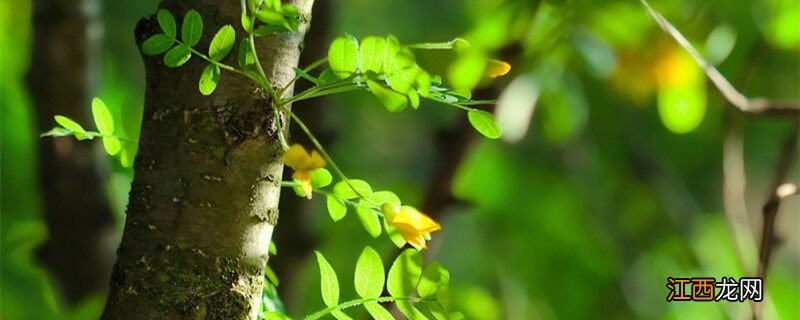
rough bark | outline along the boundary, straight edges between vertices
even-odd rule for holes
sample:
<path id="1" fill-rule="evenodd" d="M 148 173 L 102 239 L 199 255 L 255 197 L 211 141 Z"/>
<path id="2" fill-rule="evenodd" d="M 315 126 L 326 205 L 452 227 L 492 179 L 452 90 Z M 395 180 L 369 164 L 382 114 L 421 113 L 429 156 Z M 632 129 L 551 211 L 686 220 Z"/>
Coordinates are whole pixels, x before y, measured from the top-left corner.
<path id="1" fill-rule="evenodd" d="M 97 143 L 78 142 L 72 138 L 39 139 L 40 169 L 40 181 L 44 207 L 44 215 L 50 236 L 37 253 L 41 262 L 52 273 L 59 284 L 67 301 L 74 303 L 91 293 L 104 293 L 113 260 L 113 249 L 103 245 L 103 237 L 114 228 L 112 210 L 104 188 L 102 160 L 104 156 Z M 28 76 L 28 87 L 36 109 L 38 130 L 44 132 L 54 127 L 53 116 L 57 114 L 67 115 L 81 123 L 92 123 L 89 107 L 88 81 L 90 72 L 88 57 L 90 40 L 87 33 L 88 18 L 84 9 L 85 0 L 60 0 L 56 1 L 33 1 L 33 46 L 30 70 Z"/>
<path id="2" fill-rule="evenodd" d="M 253 319 L 258 311 L 269 242 L 278 216 L 277 208 L 282 168 L 282 151 L 276 135 L 276 122 L 264 94 L 248 79 L 224 72 L 214 95 L 202 97 L 197 88 L 197 80 L 206 63 L 195 57 L 178 70 L 163 66 L 162 57 L 145 57 L 146 77 L 145 106 L 139 148 L 123 237 L 111 281 L 111 288 L 103 319 Z M 311 0 L 293 0 L 302 15 L 300 33 L 284 33 L 256 40 L 261 61 L 272 84 L 278 86 L 285 84 L 294 76 L 304 34 L 310 20 Z M 189 0 L 165 0 L 160 5 L 175 14 L 178 22 L 189 9 L 196 9 L 204 19 L 204 36 L 198 48 L 204 52 L 212 36 L 222 25 L 231 24 L 237 29 L 237 39 L 242 38 L 239 1 Z M 156 19 L 152 17 L 137 25 L 136 37 L 138 44 L 158 30 Z M 235 50 L 224 62 L 236 66 Z"/>

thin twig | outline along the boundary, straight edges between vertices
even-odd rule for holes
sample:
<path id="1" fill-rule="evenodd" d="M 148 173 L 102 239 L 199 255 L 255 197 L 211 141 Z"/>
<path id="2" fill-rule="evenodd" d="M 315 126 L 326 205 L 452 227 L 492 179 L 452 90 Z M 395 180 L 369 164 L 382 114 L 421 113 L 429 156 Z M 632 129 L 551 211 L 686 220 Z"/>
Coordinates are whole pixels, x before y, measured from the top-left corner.
<path id="1" fill-rule="evenodd" d="M 766 281 L 770 258 L 774 247 L 774 226 L 777 213 L 782 200 L 785 198 L 798 193 L 798 186 L 794 183 L 784 181 L 792 166 L 796 161 L 797 154 L 798 128 L 796 124 L 791 131 L 789 136 L 784 144 L 782 154 L 778 164 L 774 180 L 770 190 L 771 194 L 768 200 L 762 210 L 764 222 L 763 220 L 761 243 L 759 258 L 758 276 L 762 279 L 764 284 L 763 289 L 765 293 L 767 286 L 767 281 Z M 762 302 L 754 303 L 753 314 L 753 319 L 761 319 L 763 315 Z"/>
<path id="2" fill-rule="evenodd" d="M 712 65 L 707 62 L 682 34 L 667 20 L 660 14 L 653 9 L 646 0 L 640 0 L 650 14 L 664 31 L 668 34 L 691 55 L 694 60 L 704 71 L 709 79 L 724 97 L 732 105 L 742 112 L 749 114 L 779 116 L 791 117 L 795 120 L 800 119 L 800 103 L 794 102 L 772 101 L 765 98 L 748 98 L 741 93 Z"/>

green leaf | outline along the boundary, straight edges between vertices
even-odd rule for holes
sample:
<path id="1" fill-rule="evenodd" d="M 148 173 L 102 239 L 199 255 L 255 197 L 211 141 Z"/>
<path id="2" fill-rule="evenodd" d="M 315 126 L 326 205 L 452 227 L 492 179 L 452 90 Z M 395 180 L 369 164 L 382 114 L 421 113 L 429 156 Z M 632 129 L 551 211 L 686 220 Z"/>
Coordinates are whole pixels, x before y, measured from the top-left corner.
<path id="1" fill-rule="evenodd" d="M 410 320 L 427 320 L 428 318 L 408 301 L 396 301 L 396 304 L 399 310 Z"/>
<path id="2" fill-rule="evenodd" d="M 192 47 L 198 43 L 202 35 L 203 25 L 202 18 L 198 12 L 194 10 L 190 10 L 184 17 L 183 23 L 181 29 L 181 37 L 185 45 Z"/>
<path id="3" fill-rule="evenodd" d="M 319 168 L 312 171 L 309 175 L 314 189 L 318 189 L 323 188 L 329 185 L 332 181 L 332 175 L 327 169 L 323 168 Z"/>
<path id="4" fill-rule="evenodd" d="M 371 209 L 360 206 L 355 209 L 359 218 L 359 219 L 367 232 L 374 238 L 380 237 L 381 232 L 381 224 L 380 220 L 376 214 Z M 368 203 L 363 200 L 359 202 L 363 205 L 368 205 Z"/>
<path id="5" fill-rule="evenodd" d="M 256 13 L 257 19 L 269 25 L 282 24 L 286 19 L 279 13 L 269 8 L 263 8 Z"/>
<path id="6" fill-rule="evenodd" d="M 482 51 L 474 50 L 468 50 L 462 54 L 449 66 L 447 75 L 453 87 L 459 89 L 471 89 L 478 85 L 483 76 L 488 59 Z"/>
<path id="7" fill-rule="evenodd" d="M 376 298 L 380 296 L 383 291 L 384 281 L 384 268 L 379 254 L 373 248 L 366 246 L 362 252 L 357 262 L 355 269 L 355 289 L 359 296 L 363 298 Z"/>
<path id="8" fill-rule="evenodd" d="M 187 62 L 191 57 L 191 53 L 189 47 L 182 45 L 177 45 L 167 52 L 164 57 L 164 63 L 169 67 L 179 67 Z"/>
<path id="9" fill-rule="evenodd" d="M 468 112 L 468 118 L 471 125 L 480 133 L 488 138 L 493 139 L 498 139 L 502 135 L 502 131 L 492 114 L 482 110 L 472 110 Z"/>
<path id="10" fill-rule="evenodd" d="M 381 205 L 387 202 L 392 203 L 398 206 L 402 205 L 399 197 L 394 193 L 390 191 L 376 191 L 368 198 L 373 202 L 378 203 L 376 204 Z"/>
<path id="11" fill-rule="evenodd" d="M 102 137 L 102 140 L 104 148 L 108 155 L 113 156 L 120 152 L 121 148 L 121 144 L 119 139 L 117 137 L 113 136 L 105 136 L 107 137 Z"/>
<path id="12" fill-rule="evenodd" d="M 156 34 L 145 41 L 142 45 L 142 52 L 146 55 L 157 55 L 165 52 L 169 50 L 173 45 L 175 41 L 164 34 Z"/>
<path id="13" fill-rule="evenodd" d="M 253 32 L 253 25 L 254 27 L 253 20 L 244 12 L 242 12 L 241 17 L 241 23 L 243 28 L 246 32 L 251 33 Z"/>
<path id="14" fill-rule="evenodd" d="M 135 159 L 138 149 L 138 145 L 135 143 L 126 143 L 125 147 L 121 151 L 120 161 L 122 166 L 126 168 L 130 168 L 133 167 Z"/>
<path id="15" fill-rule="evenodd" d="M 162 9 L 157 10 L 157 19 L 160 26 L 163 32 L 169 37 L 173 39 L 176 38 L 176 23 L 174 17 L 169 10 Z"/>
<path id="16" fill-rule="evenodd" d="M 346 214 L 347 208 L 344 202 L 332 195 L 328 195 L 326 198 L 327 202 L 327 206 L 328 212 L 333 221 L 338 221 L 342 219 Z"/>
<path id="17" fill-rule="evenodd" d="M 372 192 L 370 185 L 366 182 L 362 180 L 355 179 L 351 179 L 346 182 L 345 181 L 341 181 L 334 185 L 333 192 L 336 197 L 344 199 L 350 199 L 359 198 L 359 194 L 362 197 L 367 197 L 371 196 Z"/>
<path id="18" fill-rule="evenodd" d="M 375 95 L 388 111 L 393 112 L 399 112 L 406 108 L 407 103 L 408 105 L 408 100 L 406 96 L 400 93 L 385 87 L 374 80 L 368 79 L 366 82 L 371 92 Z"/>
<path id="19" fill-rule="evenodd" d="M 405 246 L 406 242 L 402 235 L 400 234 L 398 230 L 387 221 L 384 218 L 383 222 L 384 228 L 391 241 L 395 244 L 395 246 L 399 248 L 403 248 Z"/>
<path id="20" fill-rule="evenodd" d="M 269 254 L 273 255 L 277 255 L 277 249 L 275 244 L 274 241 L 271 241 L 269 245 L 269 249 L 268 250 Z"/>
<path id="21" fill-rule="evenodd" d="M 369 36 L 362 40 L 359 47 L 359 54 L 361 70 L 362 73 L 369 71 L 380 73 L 382 72 L 386 48 L 386 40 L 383 38 L 373 36 Z"/>
<path id="22" fill-rule="evenodd" d="M 234 28 L 230 25 L 225 25 L 216 33 L 210 44 L 208 53 L 210 58 L 215 61 L 219 61 L 223 59 L 228 55 L 232 48 L 235 42 L 235 33 Z"/>
<path id="23" fill-rule="evenodd" d="M 199 89 L 202 94 L 207 96 L 213 93 L 214 89 L 215 90 L 220 79 L 220 68 L 216 65 L 210 64 L 206 66 L 201 74 L 198 85 Z"/>
<path id="24" fill-rule="evenodd" d="M 115 129 L 114 124 L 113 118 L 109 110 L 104 102 L 100 98 L 94 97 L 91 102 L 92 108 L 92 112 L 95 123 L 98 130 L 102 134 L 113 134 Z"/>
<path id="25" fill-rule="evenodd" d="M 255 64 L 255 59 L 252 53 L 251 47 L 250 46 L 251 44 L 248 38 L 243 38 L 240 43 L 239 50 L 238 63 L 242 70 L 247 70 L 249 66 Z"/>
<path id="26" fill-rule="evenodd" d="M 352 318 L 346 315 L 343 311 L 339 310 L 335 310 L 331 311 L 331 315 L 332 315 L 338 320 L 352 320 Z"/>
<path id="27" fill-rule="evenodd" d="M 272 311 L 266 311 L 262 313 L 263 317 L 263 320 L 291 320 L 292 318 L 280 313 Z"/>
<path id="28" fill-rule="evenodd" d="M 63 127 L 67 129 L 72 130 L 75 134 L 76 139 L 81 140 L 85 140 L 90 138 L 90 136 L 86 134 L 86 130 L 79 124 L 71 119 L 57 114 L 54 118 L 57 123 Z"/>
<path id="29" fill-rule="evenodd" d="M 328 51 L 328 60 L 330 67 L 336 74 L 340 78 L 346 78 L 348 77 L 357 71 L 358 63 L 358 45 L 356 40 L 351 37 L 337 37 L 331 44 Z"/>
<path id="30" fill-rule="evenodd" d="M 321 293 L 324 302 L 328 307 L 332 307 L 338 304 L 339 296 L 339 286 L 338 279 L 334 270 L 320 252 L 316 251 L 315 252 L 319 266 L 321 278 Z"/>
<path id="31" fill-rule="evenodd" d="M 72 136 L 75 132 L 71 130 L 63 127 L 58 126 L 44 133 L 40 134 L 40 137 L 59 137 Z"/>
<path id="32" fill-rule="evenodd" d="M 365 308 L 374 319 L 375 320 L 392 320 L 396 319 L 391 315 L 392 314 L 376 302 L 367 302 L 363 304 Z"/>
<path id="33" fill-rule="evenodd" d="M 427 298 L 435 297 L 441 287 L 448 286 L 450 278 L 449 272 L 445 269 L 437 262 L 434 262 L 428 266 L 422 274 L 417 290 L 420 297 Z"/>
<path id="34" fill-rule="evenodd" d="M 387 288 L 392 297 L 405 297 L 415 292 L 422 272 L 423 259 L 421 253 L 413 249 L 406 249 L 399 255 L 393 263 L 389 271 L 387 279 Z"/>
<path id="35" fill-rule="evenodd" d="M 269 282 L 276 286 L 276 287 L 279 286 L 279 279 L 275 273 L 268 264 L 265 268 L 265 276 Z"/>
<path id="36" fill-rule="evenodd" d="M 326 69 L 319 75 L 318 80 L 320 81 L 319 85 L 331 84 L 332 83 L 339 81 L 339 79 L 333 71 L 329 68 L 327 69 Z"/>

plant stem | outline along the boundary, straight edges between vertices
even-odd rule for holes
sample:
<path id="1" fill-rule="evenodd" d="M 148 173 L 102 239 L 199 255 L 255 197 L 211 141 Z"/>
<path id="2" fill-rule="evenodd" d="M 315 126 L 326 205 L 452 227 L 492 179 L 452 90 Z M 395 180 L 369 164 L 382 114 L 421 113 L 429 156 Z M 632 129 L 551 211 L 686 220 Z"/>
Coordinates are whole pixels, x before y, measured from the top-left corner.
<path id="1" fill-rule="evenodd" d="M 421 298 L 393 297 L 378 297 L 376 298 L 366 298 L 351 300 L 332 307 L 327 308 L 316 312 L 306 317 L 305 320 L 312 320 L 321 318 L 321 317 L 334 311 L 360 305 L 370 302 L 394 302 L 399 301 L 422 302 L 432 302 L 433 300 Z"/>
<path id="2" fill-rule="evenodd" d="M 467 111 L 476 111 L 477 109 L 466 107 L 468 106 L 461 105 L 443 100 L 430 97 L 424 97 L 425 99 L 441 103 L 447 105 L 451 106 Z"/>
<path id="3" fill-rule="evenodd" d="M 304 69 L 303 68 L 303 72 L 307 73 L 326 62 L 327 62 L 327 57 L 318 60 L 313 63 Z M 298 74 L 288 83 L 282 88 L 278 91 L 278 95 L 282 96 L 285 91 L 293 84 L 298 80 L 300 79 L 300 75 Z"/>
<path id="4" fill-rule="evenodd" d="M 308 99 L 322 95 L 353 90 L 353 89 L 358 88 L 357 85 L 353 85 L 350 81 L 341 81 L 325 85 L 313 87 L 309 89 L 291 97 L 282 102 L 281 106 L 287 105 L 291 103 Z M 333 91 L 333 89 L 338 89 L 342 87 L 347 87 L 350 85 L 356 86 L 353 88 L 348 88 L 348 90 L 338 91 Z M 331 90 L 330 92 L 322 94 L 319 93 L 326 90 Z"/>
<path id="5" fill-rule="evenodd" d="M 340 169 L 333 160 L 328 154 L 317 139 L 311 132 L 301 119 L 295 114 L 291 111 L 285 108 L 282 108 L 282 112 L 283 111 L 290 115 L 291 118 L 295 120 L 301 129 L 308 137 L 320 152 L 324 159 L 330 164 L 334 171 L 339 177 L 343 181 L 351 188 L 358 197 L 367 201 L 371 201 L 367 199 L 351 184 L 349 180 Z"/>

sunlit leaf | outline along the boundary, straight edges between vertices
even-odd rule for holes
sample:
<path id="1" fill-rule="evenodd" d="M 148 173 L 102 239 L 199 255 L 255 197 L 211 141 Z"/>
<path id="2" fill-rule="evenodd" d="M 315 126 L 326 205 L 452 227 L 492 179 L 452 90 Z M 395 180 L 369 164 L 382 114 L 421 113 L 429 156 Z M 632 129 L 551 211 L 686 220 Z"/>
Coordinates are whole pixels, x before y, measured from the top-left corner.
<path id="1" fill-rule="evenodd" d="M 472 110 L 468 112 L 468 118 L 471 125 L 480 133 L 488 138 L 493 139 L 498 139 L 502 134 L 502 130 L 497 124 L 495 119 L 493 115 L 485 111 L 481 110 Z"/>
<path id="2" fill-rule="evenodd" d="M 279 286 L 279 280 L 277 276 L 270 266 L 268 264 L 265 268 L 265 276 L 269 281 L 271 283 L 276 286 Z"/>
<path id="3" fill-rule="evenodd" d="M 370 91 L 375 95 L 388 111 L 393 112 L 399 112 L 403 110 L 408 105 L 408 100 L 406 96 L 402 94 L 391 89 L 385 87 L 376 81 L 369 79 L 366 81 Z"/>
<path id="4" fill-rule="evenodd" d="M 367 232 L 374 238 L 380 237 L 381 232 L 381 224 L 380 220 L 373 210 L 363 207 L 357 207 L 356 210 L 359 219 Z M 361 203 L 366 205 L 366 202 L 362 200 Z"/>
<path id="5" fill-rule="evenodd" d="M 362 40 L 359 46 L 359 54 L 361 70 L 362 72 L 371 71 L 377 73 L 381 73 L 383 67 L 386 45 L 386 40 L 383 38 L 373 36 L 369 36 Z"/>
<path id="6" fill-rule="evenodd" d="M 168 37 L 172 38 L 176 38 L 176 23 L 173 15 L 168 10 L 162 9 L 157 10 L 157 19 L 160 26 L 162 30 Z"/>
<path id="7" fill-rule="evenodd" d="M 164 62 L 166 66 L 171 67 L 179 67 L 186 63 L 191 57 L 191 53 L 188 47 L 181 45 L 177 45 L 171 49 L 165 54 L 164 58 Z"/>
<path id="8" fill-rule="evenodd" d="M 398 248 L 402 248 L 405 246 L 406 242 L 404 238 L 395 227 L 390 224 L 386 219 L 383 219 L 383 225 L 386 232 L 393 244 Z"/>
<path id="9" fill-rule="evenodd" d="M 206 66 L 201 74 L 198 85 L 201 93 L 206 96 L 212 94 L 220 80 L 220 68 L 216 65 L 210 64 Z"/>
<path id="10" fill-rule="evenodd" d="M 386 309 L 376 302 L 367 302 L 363 304 L 365 308 L 373 318 L 375 320 L 393 320 L 395 319 L 390 312 L 386 310 Z"/>
<path id="11" fill-rule="evenodd" d="M 198 43 L 202 35 L 203 25 L 202 18 L 198 12 L 194 10 L 190 10 L 184 17 L 183 23 L 181 29 L 181 37 L 185 45 L 192 47 Z"/>
<path id="12" fill-rule="evenodd" d="M 355 269 L 355 289 L 359 296 L 363 298 L 374 298 L 379 297 L 383 290 L 385 280 L 384 277 L 384 268 L 379 254 L 372 248 L 367 245 L 362 252 L 357 262 Z"/>
<path id="13" fill-rule="evenodd" d="M 471 89 L 477 86 L 484 74 L 488 59 L 481 51 L 475 50 L 469 50 L 461 55 L 449 66 L 447 74 L 448 76 L 449 82 L 455 89 Z"/>
<path id="14" fill-rule="evenodd" d="M 156 34 L 145 41 L 142 45 L 142 52 L 147 55 L 157 55 L 163 53 L 167 51 L 172 47 L 175 42 L 173 39 L 163 34 Z"/>
<path id="15" fill-rule="evenodd" d="M 440 288 L 448 285 L 450 277 L 449 272 L 445 269 L 437 262 L 433 262 L 423 271 L 417 290 L 420 297 L 427 298 L 435 297 Z"/>
<path id="16" fill-rule="evenodd" d="M 351 37 L 337 37 L 331 44 L 328 51 L 328 62 L 332 70 L 341 78 L 346 78 L 356 72 L 358 65 L 358 50 L 357 41 Z"/>
<path id="17" fill-rule="evenodd" d="M 370 186 L 366 181 L 355 179 L 351 179 L 346 182 L 345 181 L 341 181 L 334 185 L 333 192 L 335 196 L 344 199 L 352 199 L 360 197 L 368 197 L 372 194 L 372 190 Z"/>
<path id="18" fill-rule="evenodd" d="M 329 185 L 332 181 L 332 175 L 327 169 L 323 168 L 319 168 L 314 170 L 310 173 L 310 177 L 312 184 L 313 188 L 316 189 L 323 188 Z"/>
<path id="19" fill-rule="evenodd" d="M 347 208 L 344 202 L 336 197 L 329 194 L 326 198 L 328 212 L 333 221 L 338 221 L 342 219 L 346 214 Z"/>
<path id="20" fill-rule="evenodd" d="M 387 278 L 387 288 L 392 297 L 405 297 L 415 293 L 422 271 L 423 259 L 421 253 L 413 249 L 406 249 L 399 255 L 393 263 L 389 271 Z"/>
<path id="21" fill-rule="evenodd" d="M 96 126 L 101 134 L 113 134 L 115 128 L 113 118 L 109 110 L 104 102 L 100 98 L 94 97 L 91 102 L 93 118 Z"/>
<path id="22" fill-rule="evenodd" d="M 334 270 L 320 252 L 316 251 L 315 252 L 320 271 L 321 281 L 321 292 L 325 306 L 332 307 L 338 304 L 339 294 L 339 286 L 338 279 Z"/>
<path id="23" fill-rule="evenodd" d="M 104 136 L 106 137 L 102 137 L 102 142 L 105 150 L 108 155 L 113 156 L 120 152 L 121 148 L 121 144 L 119 139 L 117 137 L 113 136 Z"/>
<path id="24" fill-rule="evenodd" d="M 352 318 L 346 315 L 343 311 L 339 310 L 334 310 L 330 313 L 338 320 L 352 320 Z"/>
<path id="25" fill-rule="evenodd" d="M 398 206 L 402 205 L 399 197 L 394 193 L 390 191 L 375 191 L 368 199 L 380 205 L 387 202 L 392 203 Z"/>
<path id="26" fill-rule="evenodd" d="M 86 134 L 86 130 L 79 124 L 71 119 L 57 114 L 54 118 L 57 123 L 67 129 L 72 130 L 75 134 L 76 139 L 81 140 L 89 139 L 90 137 Z"/>
<path id="27" fill-rule="evenodd" d="M 223 59 L 228 55 L 232 48 L 235 42 L 235 33 L 234 28 L 230 25 L 225 25 L 216 33 L 210 44 L 208 53 L 210 58 L 215 61 L 219 61 Z"/>

